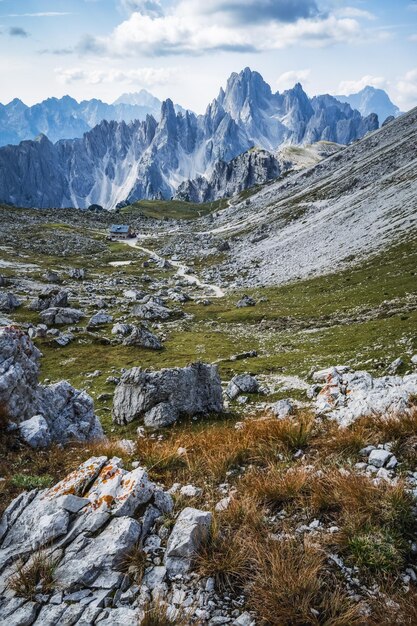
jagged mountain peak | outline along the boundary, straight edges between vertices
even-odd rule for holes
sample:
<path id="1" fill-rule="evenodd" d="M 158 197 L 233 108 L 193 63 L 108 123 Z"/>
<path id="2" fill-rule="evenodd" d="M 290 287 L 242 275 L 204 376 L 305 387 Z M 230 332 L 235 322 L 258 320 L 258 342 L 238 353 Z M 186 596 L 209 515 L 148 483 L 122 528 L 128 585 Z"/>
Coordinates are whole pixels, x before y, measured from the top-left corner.
<path id="1" fill-rule="evenodd" d="M 377 114 L 381 125 L 389 116 L 398 117 L 400 114 L 400 110 L 391 100 L 387 92 L 382 89 L 367 85 L 363 89 L 356 93 L 351 94 L 347 96 L 343 95 L 338 95 L 334 97 L 341 102 L 348 103 L 354 109 L 358 110 L 365 117 L 373 113 Z"/>
<path id="2" fill-rule="evenodd" d="M 129 105 L 140 106 L 145 106 L 153 108 L 160 106 L 160 100 L 148 91 L 145 89 L 141 89 L 137 92 L 132 92 L 123 94 L 113 102 L 113 105 L 125 104 Z"/>
<path id="3" fill-rule="evenodd" d="M 379 127 L 375 116 L 364 119 L 358 111 L 328 95 L 310 100 L 299 83 L 282 94 L 274 93 L 258 72 L 245 68 L 241 73 L 231 74 L 226 87 L 208 108 L 204 116 L 178 112 L 172 100 L 166 98 L 155 117 L 148 115 L 145 122 L 130 119 L 115 121 L 111 114 L 115 109 L 101 109 L 100 104 L 87 102 L 76 110 L 85 112 L 85 118 L 78 114 L 66 118 L 68 134 L 79 138 L 60 141 L 44 151 L 39 142 L 28 142 L 17 152 L 12 145 L 0 151 L 0 201 L 29 206 L 75 206 L 83 208 L 95 203 L 113 209 L 119 202 L 158 197 L 171 197 L 183 182 L 202 176 L 209 178 L 221 160 L 226 165 L 253 146 L 273 152 L 283 145 L 312 143 L 323 140 L 346 144 Z M 274 174 L 274 162 L 264 164 L 262 155 L 250 155 L 239 160 L 240 171 L 261 172 L 260 176 L 250 173 L 244 176 L 244 186 L 260 180 L 264 171 Z M 51 117 L 38 110 L 37 127 L 48 137 Z M 220 170 L 228 175 L 229 168 L 221 166 Z M 58 113 L 51 118 L 62 120 Z M 95 119 L 99 122 L 89 129 Z M 124 112 L 128 105 L 120 105 Z"/>

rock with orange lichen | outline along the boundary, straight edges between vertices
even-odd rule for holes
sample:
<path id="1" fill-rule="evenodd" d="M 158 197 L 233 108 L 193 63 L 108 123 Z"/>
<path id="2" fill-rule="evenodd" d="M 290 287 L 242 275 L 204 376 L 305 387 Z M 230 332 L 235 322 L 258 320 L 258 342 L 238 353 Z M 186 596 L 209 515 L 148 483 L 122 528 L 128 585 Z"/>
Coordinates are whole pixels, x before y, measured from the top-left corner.
<path id="1" fill-rule="evenodd" d="M 0 600 L 2 589 L 2 581 L 7 579 L 7 573 L 17 559 L 26 558 L 39 549 L 53 550 L 55 555 L 64 550 L 57 569 L 56 578 L 64 589 L 85 585 L 101 588 L 116 588 L 124 577 L 117 569 L 117 565 L 127 550 L 139 541 L 150 529 L 146 512 L 149 506 L 152 510 L 152 520 L 172 510 L 172 498 L 150 481 L 145 470 L 139 467 L 130 472 L 124 469 L 121 459 L 104 457 L 92 457 L 52 488 L 20 495 L 8 508 L 0 522 Z"/>
<path id="2" fill-rule="evenodd" d="M 102 456 L 90 458 L 52 488 L 22 494 L 11 503 L 0 522 L 0 624 L 71 624 L 81 626 L 94 623 L 118 624 L 142 622 L 151 597 L 167 599 L 167 611 L 171 602 L 176 604 L 179 597 L 190 603 L 197 602 L 194 586 L 187 597 L 176 588 L 175 576 L 190 573 L 197 548 L 208 538 L 212 518 L 210 512 L 187 508 L 180 513 L 170 536 L 163 516 L 173 514 L 173 502 L 171 496 L 149 480 L 145 469 L 138 467 L 131 471 L 124 470 L 122 459 Z M 52 588 L 42 589 L 42 581 L 38 582 L 35 608 L 8 588 L 8 582 L 15 573 L 17 562 L 32 563 L 40 553 L 53 564 Z M 129 578 L 125 571 L 135 570 L 136 560 L 146 559 L 145 575 L 141 584 Z M 166 549 L 165 566 L 161 562 Z M 199 618 L 191 623 L 202 623 Z"/>

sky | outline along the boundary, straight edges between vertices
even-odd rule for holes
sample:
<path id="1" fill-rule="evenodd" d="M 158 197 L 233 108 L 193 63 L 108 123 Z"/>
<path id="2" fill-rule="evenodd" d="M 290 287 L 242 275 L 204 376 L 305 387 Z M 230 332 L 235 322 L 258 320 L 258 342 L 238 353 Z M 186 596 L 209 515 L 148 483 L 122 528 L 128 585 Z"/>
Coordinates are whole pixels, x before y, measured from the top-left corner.
<path id="1" fill-rule="evenodd" d="M 4 104 L 17 97 L 30 105 L 52 96 L 59 97 L 68 94 L 79 100 L 95 97 L 111 103 L 123 93 L 147 89 L 162 99 L 168 98 L 201 114 L 232 72 L 238 72 L 247 66 L 260 72 L 273 89 L 281 91 L 300 81 L 309 95 L 324 93 L 349 95 L 368 84 L 385 89 L 403 112 L 417 105 L 417 0 L 229 0 L 0 0 L 0 101 Z"/>

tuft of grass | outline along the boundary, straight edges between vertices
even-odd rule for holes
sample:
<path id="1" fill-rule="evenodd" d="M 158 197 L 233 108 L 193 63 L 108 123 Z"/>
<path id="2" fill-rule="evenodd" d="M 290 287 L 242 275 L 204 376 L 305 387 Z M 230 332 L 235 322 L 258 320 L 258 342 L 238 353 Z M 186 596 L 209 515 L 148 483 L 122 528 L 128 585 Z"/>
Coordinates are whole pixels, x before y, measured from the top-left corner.
<path id="1" fill-rule="evenodd" d="M 269 542 L 255 547 L 255 555 L 256 570 L 249 587 L 249 603 L 264 624 L 279 624 L 283 626 L 307 626 L 311 625 L 344 626 L 357 626 L 364 623 L 360 613 L 361 606 L 352 602 L 338 587 L 325 567 L 325 554 L 318 549 L 295 539 L 287 539 L 277 542 Z"/>
<path id="2" fill-rule="evenodd" d="M 186 616 L 181 613 L 179 609 L 176 611 L 175 615 L 172 616 L 167 613 L 167 605 L 166 605 L 160 601 L 149 605 L 145 609 L 145 614 L 141 622 L 140 621 L 141 626 L 186 626 L 190 623 Z"/>
<path id="3" fill-rule="evenodd" d="M 302 497 L 307 494 L 310 481 L 308 473 L 304 468 L 292 468 L 288 469 L 277 466 L 270 466 L 265 469 L 255 469 L 248 472 L 242 481 L 242 488 L 247 495 L 267 506 L 272 510 L 277 510 L 286 504 L 299 502 Z"/>
<path id="4" fill-rule="evenodd" d="M 58 562 L 42 551 L 38 551 L 32 555 L 30 559 L 26 563 L 21 560 L 17 562 L 15 572 L 9 579 L 7 583 L 8 588 L 18 596 L 32 601 L 37 593 L 48 593 L 52 591 L 54 587 L 54 573 Z"/>
<path id="5" fill-rule="evenodd" d="M 251 570 L 251 556 L 245 541 L 244 532 L 235 532 L 228 528 L 217 527 L 213 525 L 210 539 L 199 550 L 196 560 L 196 569 L 200 575 L 214 578 L 217 590 L 221 593 L 228 592 L 235 592 L 242 589 L 248 578 Z"/>
<path id="6" fill-rule="evenodd" d="M 126 572 L 134 580 L 135 584 L 140 585 L 142 581 L 147 565 L 146 553 L 144 551 L 142 545 L 138 543 L 131 548 L 123 557 L 120 567 L 121 571 Z"/>

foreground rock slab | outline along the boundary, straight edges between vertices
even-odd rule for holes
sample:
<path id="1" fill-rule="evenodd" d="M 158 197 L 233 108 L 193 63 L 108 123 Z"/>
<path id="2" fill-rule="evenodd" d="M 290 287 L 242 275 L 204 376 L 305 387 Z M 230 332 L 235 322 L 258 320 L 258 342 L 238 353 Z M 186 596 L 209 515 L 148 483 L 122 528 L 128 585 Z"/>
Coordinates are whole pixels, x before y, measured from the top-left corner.
<path id="1" fill-rule="evenodd" d="M 196 363 L 184 368 L 163 369 L 159 371 L 147 371 L 136 367 L 124 373 L 115 391 L 113 409 L 113 420 L 120 424 L 125 424 L 137 419 L 142 419 L 147 427 L 154 428 L 164 427 L 174 423 L 179 417 L 223 412 L 223 403 L 221 383 L 218 371 L 216 366 L 200 363 Z"/>
<path id="2" fill-rule="evenodd" d="M 193 561 L 202 543 L 208 539 L 212 520 L 212 516 L 210 512 L 203 511 L 189 507 L 187 507 L 180 514 L 174 527 L 169 539 L 165 556 L 165 563 L 167 571 L 170 576 L 175 576 L 179 574 L 184 574 L 190 571 Z"/>
<path id="3" fill-rule="evenodd" d="M 131 471 L 124 470 L 121 459 L 98 456 L 89 459 L 52 488 L 23 493 L 10 504 L 0 521 L 0 624 L 11 626 L 51 625 L 62 624 L 84 626 L 97 623 L 113 626 L 119 624 L 141 624 L 152 601 L 164 603 L 167 613 L 176 614 L 179 606 L 190 613 L 190 624 L 231 623 L 228 613 L 233 609 L 228 607 L 223 621 L 210 622 L 210 610 L 203 612 L 207 619 L 202 620 L 200 604 L 201 586 L 192 571 L 194 557 L 202 544 L 209 537 L 212 513 L 188 507 L 181 511 L 170 535 L 164 524 L 164 515 L 173 516 L 173 502 L 171 496 L 149 480 L 146 470 L 140 466 Z M 41 554 L 53 566 L 53 575 L 47 586 L 40 582 L 29 600 L 18 595 L 8 583 L 16 577 L 17 565 L 24 562 L 23 568 L 30 568 Z M 142 579 L 131 580 L 128 556 L 142 551 L 143 559 L 153 553 L 157 558 L 148 558 Z M 218 609 L 213 601 L 213 614 L 219 620 Z"/>

